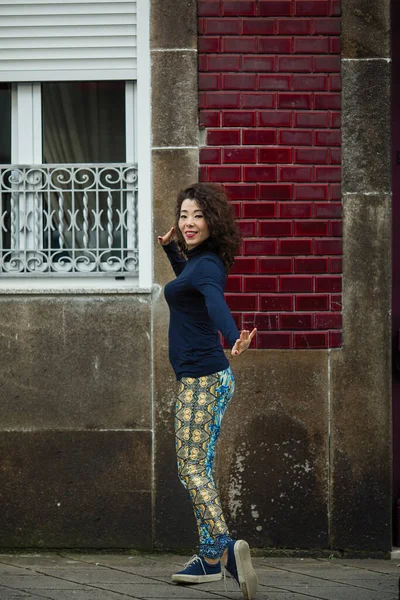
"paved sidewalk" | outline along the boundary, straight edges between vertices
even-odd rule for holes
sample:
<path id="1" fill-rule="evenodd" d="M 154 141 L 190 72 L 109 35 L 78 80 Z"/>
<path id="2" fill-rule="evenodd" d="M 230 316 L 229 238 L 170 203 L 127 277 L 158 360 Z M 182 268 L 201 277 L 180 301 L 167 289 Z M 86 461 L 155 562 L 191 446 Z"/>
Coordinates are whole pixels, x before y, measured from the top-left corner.
<path id="1" fill-rule="evenodd" d="M 71 552 L 45 553 L 31 554 L 0 554 L 0 600 L 114 600 L 147 599 L 214 600 L 226 598 L 237 600 L 243 597 L 231 579 L 227 578 L 225 590 L 223 581 L 195 586 L 177 586 L 170 583 L 170 574 L 181 567 L 184 560 L 181 556 L 169 555 L 142 555 L 138 556 L 107 554 L 78 554 Z M 255 558 L 254 563 L 259 575 L 260 584 L 256 600 L 399 600 L 398 581 L 400 573 L 399 561 L 370 560 Z"/>

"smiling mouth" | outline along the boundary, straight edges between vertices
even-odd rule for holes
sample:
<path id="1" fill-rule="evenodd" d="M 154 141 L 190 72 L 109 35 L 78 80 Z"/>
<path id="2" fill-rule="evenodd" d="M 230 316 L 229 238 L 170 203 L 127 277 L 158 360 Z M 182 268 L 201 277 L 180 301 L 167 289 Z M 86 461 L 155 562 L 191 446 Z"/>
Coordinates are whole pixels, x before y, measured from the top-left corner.
<path id="1" fill-rule="evenodd" d="M 196 234 L 197 236 L 197 232 L 187 231 L 186 233 L 185 231 L 185 236 L 189 238 L 193 238 Z"/>

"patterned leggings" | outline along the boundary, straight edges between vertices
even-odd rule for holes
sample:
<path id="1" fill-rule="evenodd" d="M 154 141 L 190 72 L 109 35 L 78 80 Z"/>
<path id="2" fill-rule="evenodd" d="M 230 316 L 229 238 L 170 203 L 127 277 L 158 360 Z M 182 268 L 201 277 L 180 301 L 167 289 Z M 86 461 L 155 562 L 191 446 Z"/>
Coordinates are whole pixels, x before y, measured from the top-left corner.
<path id="1" fill-rule="evenodd" d="M 216 443 L 219 437 L 221 421 L 229 402 L 233 395 L 235 386 L 233 373 L 230 367 L 226 370 L 199 378 L 183 377 L 180 382 L 180 387 L 175 408 L 175 421 L 176 447 L 179 479 L 189 492 L 192 501 L 200 539 L 200 555 L 210 558 L 217 558 L 221 556 L 230 539 L 229 533 L 222 511 L 219 495 L 212 476 L 212 470 Z"/>

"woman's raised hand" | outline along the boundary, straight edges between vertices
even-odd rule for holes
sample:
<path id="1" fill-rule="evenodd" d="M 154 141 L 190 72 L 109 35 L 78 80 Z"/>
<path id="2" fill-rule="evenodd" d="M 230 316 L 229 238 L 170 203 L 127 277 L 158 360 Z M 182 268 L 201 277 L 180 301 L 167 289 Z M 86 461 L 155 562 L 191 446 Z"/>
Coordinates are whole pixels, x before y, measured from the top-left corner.
<path id="1" fill-rule="evenodd" d="M 163 246 L 168 244 L 172 242 L 174 238 L 175 228 L 176 227 L 172 227 L 164 236 L 158 236 L 157 239 L 159 245 Z"/>
<path id="2" fill-rule="evenodd" d="M 251 333 L 247 330 L 242 330 L 240 333 L 240 338 L 236 340 L 235 344 L 232 349 L 231 354 L 234 356 L 238 356 L 247 350 L 251 342 L 257 331 L 255 327 L 251 332 Z"/>

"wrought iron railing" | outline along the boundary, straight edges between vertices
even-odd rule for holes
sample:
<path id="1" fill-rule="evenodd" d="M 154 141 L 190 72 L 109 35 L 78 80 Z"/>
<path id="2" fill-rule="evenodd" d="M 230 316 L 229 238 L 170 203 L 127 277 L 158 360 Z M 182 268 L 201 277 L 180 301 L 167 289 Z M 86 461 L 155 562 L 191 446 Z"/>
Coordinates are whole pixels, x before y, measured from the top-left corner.
<path id="1" fill-rule="evenodd" d="M 133 164 L 63 164 L 26 166 L 0 165 L 0 277 L 31 276 L 49 277 L 138 275 L 137 224 L 137 168 Z"/>

